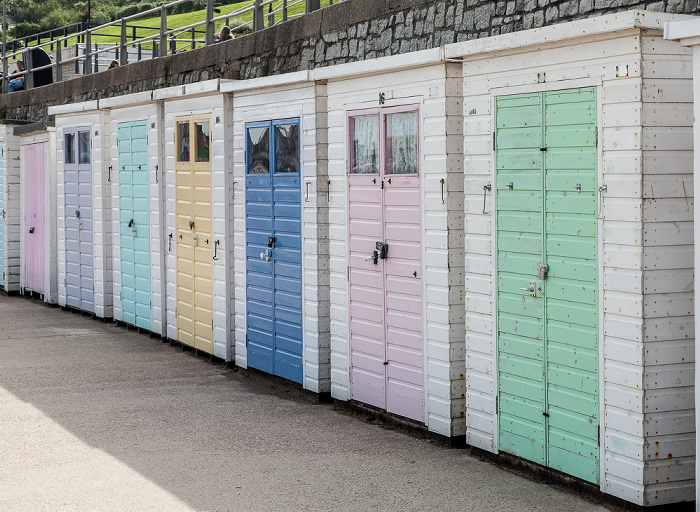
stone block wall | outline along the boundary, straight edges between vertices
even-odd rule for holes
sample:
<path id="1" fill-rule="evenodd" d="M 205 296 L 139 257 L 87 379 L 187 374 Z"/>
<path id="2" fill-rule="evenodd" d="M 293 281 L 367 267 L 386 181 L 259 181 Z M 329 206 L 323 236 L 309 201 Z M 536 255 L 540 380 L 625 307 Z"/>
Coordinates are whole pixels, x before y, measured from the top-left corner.
<path id="1" fill-rule="evenodd" d="M 47 106 L 97 99 L 217 78 L 244 79 L 296 71 L 432 48 L 455 42 L 534 28 L 586 17 L 633 9 L 643 9 L 676 13 L 700 14 L 700 0 L 498 0 L 347 0 L 340 3 L 255 33 L 226 42 L 172 56 L 129 64 L 117 69 L 75 78 L 56 84 L 0 97 L 0 118 L 36 121 L 45 121 Z"/>

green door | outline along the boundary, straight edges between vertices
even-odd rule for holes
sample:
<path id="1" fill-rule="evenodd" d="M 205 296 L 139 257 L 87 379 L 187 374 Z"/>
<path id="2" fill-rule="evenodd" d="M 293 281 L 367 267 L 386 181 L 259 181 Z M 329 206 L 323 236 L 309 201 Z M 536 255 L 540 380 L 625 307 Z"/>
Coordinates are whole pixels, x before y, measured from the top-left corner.
<path id="1" fill-rule="evenodd" d="M 570 90 L 497 97 L 496 102 L 496 158 L 498 365 L 498 399 L 499 449 L 591 482 L 599 481 L 598 299 L 596 88 Z"/>

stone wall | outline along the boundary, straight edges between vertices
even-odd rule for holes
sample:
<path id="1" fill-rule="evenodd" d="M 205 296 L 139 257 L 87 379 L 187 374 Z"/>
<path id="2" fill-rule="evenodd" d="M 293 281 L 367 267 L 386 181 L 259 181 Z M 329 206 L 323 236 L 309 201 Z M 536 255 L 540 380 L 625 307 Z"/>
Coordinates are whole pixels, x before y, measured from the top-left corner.
<path id="1" fill-rule="evenodd" d="M 33 90 L 4 95 L 0 99 L 0 118 L 45 121 L 47 106 L 96 99 L 216 78 L 243 79 L 295 71 L 431 48 L 459 41 L 480 38 L 630 9 L 644 9 L 677 13 L 700 14 L 700 0 L 631 1 L 627 0 L 347 0 L 341 3 L 237 39 L 173 56 L 133 63 L 117 69 L 77 78 Z"/>

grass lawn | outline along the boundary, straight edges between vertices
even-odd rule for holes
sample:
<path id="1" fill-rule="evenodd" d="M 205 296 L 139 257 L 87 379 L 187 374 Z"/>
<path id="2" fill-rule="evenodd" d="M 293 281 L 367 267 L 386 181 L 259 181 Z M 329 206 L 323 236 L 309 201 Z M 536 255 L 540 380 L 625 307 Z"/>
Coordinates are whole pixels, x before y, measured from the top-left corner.
<path id="1" fill-rule="evenodd" d="M 151 15 L 146 17 L 130 20 L 127 24 L 127 41 L 134 40 L 134 30 L 136 39 L 160 34 L 160 15 Z M 206 9 L 182 14 L 167 14 L 167 24 L 169 30 L 205 21 Z M 117 20 L 114 25 L 100 29 L 95 33 L 91 34 L 91 43 L 110 44 L 116 44 L 120 43 L 121 25 Z M 222 12 L 214 13 L 215 17 L 232 13 L 253 5 L 250 0 L 243 0 L 215 7 Z M 235 27 L 247 24 L 252 25 L 253 15 L 252 11 L 234 16 L 228 21 L 236 38 Z M 177 44 L 178 50 L 191 48 L 191 32 L 189 30 L 177 37 Z M 288 8 L 288 18 L 301 15 L 305 12 L 305 2 L 302 0 Z M 282 19 L 282 0 L 276 0 L 272 5 L 273 10 L 280 9 L 275 14 L 275 22 L 279 23 Z M 204 25 L 196 27 L 197 33 L 194 38 L 204 39 Z M 225 20 L 216 21 L 216 33 L 225 24 Z M 267 15 L 269 7 L 265 7 L 265 16 L 264 21 L 265 27 L 270 26 Z M 68 47 L 76 44 L 77 38 L 73 37 L 68 39 Z M 142 44 L 142 50 L 151 49 L 153 45 L 149 42 Z M 329 6 L 330 0 L 321 0 L 321 7 Z M 204 46 L 204 42 L 194 43 L 196 47 Z M 295 2 L 295 0 L 288 0 L 288 6 Z M 334 0 L 335 4 L 339 0 Z"/>

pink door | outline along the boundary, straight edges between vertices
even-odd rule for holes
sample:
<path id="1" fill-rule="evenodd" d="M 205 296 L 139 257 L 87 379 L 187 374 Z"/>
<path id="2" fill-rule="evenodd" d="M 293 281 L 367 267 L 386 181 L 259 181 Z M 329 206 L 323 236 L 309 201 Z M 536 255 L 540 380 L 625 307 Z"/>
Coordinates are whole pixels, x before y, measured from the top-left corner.
<path id="1" fill-rule="evenodd" d="M 349 281 L 351 373 L 351 398 L 415 420 L 424 421 L 423 325 L 420 187 L 418 169 L 418 116 L 416 108 L 378 109 L 352 114 L 350 118 L 349 221 Z"/>
<path id="2" fill-rule="evenodd" d="M 25 146 L 25 200 L 24 204 L 25 222 L 25 288 L 40 293 L 44 293 L 44 260 L 45 256 L 44 241 L 44 142 Z"/>

